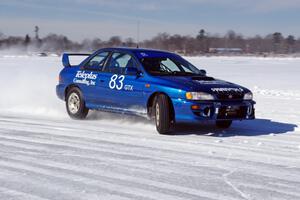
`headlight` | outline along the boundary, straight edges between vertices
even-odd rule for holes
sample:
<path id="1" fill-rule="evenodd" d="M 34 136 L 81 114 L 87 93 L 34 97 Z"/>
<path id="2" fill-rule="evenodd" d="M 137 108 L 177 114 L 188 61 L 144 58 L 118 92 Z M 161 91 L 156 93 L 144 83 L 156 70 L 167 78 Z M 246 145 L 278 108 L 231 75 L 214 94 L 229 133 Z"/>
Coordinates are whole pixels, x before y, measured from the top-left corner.
<path id="1" fill-rule="evenodd" d="M 245 94 L 243 99 L 246 100 L 252 100 L 253 98 L 253 94 L 250 92 L 249 92 Z"/>
<path id="2" fill-rule="evenodd" d="M 215 99 L 214 96 L 208 93 L 202 92 L 187 92 L 186 95 L 186 99 L 191 100 L 213 100 Z"/>

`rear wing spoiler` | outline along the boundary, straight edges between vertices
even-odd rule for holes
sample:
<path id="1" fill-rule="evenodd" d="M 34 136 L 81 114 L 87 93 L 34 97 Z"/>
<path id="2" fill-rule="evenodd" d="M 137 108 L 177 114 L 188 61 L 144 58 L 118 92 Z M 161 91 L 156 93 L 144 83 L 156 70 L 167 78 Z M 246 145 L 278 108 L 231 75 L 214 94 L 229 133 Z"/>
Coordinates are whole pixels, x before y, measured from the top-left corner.
<path id="1" fill-rule="evenodd" d="M 83 56 L 87 57 L 91 55 L 92 54 L 78 53 L 63 53 L 62 59 L 62 63 L 64 67 L 72 67 L 71 63 L 70 65 L 70 61 L 69 57 L 72 56 Z"/>

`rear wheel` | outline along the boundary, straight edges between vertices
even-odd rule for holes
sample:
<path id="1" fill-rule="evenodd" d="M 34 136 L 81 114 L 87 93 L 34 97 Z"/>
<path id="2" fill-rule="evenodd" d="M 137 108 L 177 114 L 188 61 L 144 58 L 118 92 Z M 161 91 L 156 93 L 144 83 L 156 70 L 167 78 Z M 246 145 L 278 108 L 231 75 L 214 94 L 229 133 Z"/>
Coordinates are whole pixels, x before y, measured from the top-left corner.
<path id="1" fill-rule="evenodd" d="M 218 128 L 222 128 L 225 129 L 230 127 L 232 123 L 232 120 L 218 120 L 220 121 L 216 121 L 216 125 Z"/>
<path id="2" fill-rule="evenodd" d="M 165 95 L 159 95 L 156 100 L 154 107 L 155 113 L 155 119 L 156 127 L 157 131 L 161 134 L 166 134 L 170 133 L 171 123 L 171 109 L 169 101 L 167 96 Z"/>
<path id="3" fill-rule="evenodd" d="M 90 109 L 86 108 L 82 93 L 81 92 L 79 89 L 74 87 L 75 88 L 71 88 L 67 93 L 66 98 L 66 108 L 68 113 L 71 118 L 76 119 L 84 119 L 87 115 L 89 110 Z"/>

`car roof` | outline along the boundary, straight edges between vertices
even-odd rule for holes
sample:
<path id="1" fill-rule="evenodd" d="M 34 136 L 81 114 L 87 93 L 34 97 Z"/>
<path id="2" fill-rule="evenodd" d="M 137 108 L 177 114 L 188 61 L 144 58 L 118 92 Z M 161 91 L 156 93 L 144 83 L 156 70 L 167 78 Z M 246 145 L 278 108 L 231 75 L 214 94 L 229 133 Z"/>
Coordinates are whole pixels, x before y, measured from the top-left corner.
<path id="1" fill-rule="evenodd" d="M 121 51 L 133 54 L 139 59 L 150 58 L 156 58 L 168 56 L 176 57 L 180 55 L 178 55 L 174 53 L 166 51 L 154 49 L 138 48 L 120 47 L 115 47 L 111 48 L 106 48 L 100 49 L 97 51 L 95 52 L 104 51 Z"/>
<path id="2" fill-rule="evenodd" d="M 153 49 L 141 48 L 124 47 L 123 47 L 113 47 L 109 48 L 106 48 L 100 49 L 97 51 L 104 50 L 112 50 L 110 51 L 116 50 L 132 52 L 132 53 L 139 52 L 146 52 L 144 53 L 148 52 L 163 53 L 173 54 L 174 53 L 162 50 Z"/>

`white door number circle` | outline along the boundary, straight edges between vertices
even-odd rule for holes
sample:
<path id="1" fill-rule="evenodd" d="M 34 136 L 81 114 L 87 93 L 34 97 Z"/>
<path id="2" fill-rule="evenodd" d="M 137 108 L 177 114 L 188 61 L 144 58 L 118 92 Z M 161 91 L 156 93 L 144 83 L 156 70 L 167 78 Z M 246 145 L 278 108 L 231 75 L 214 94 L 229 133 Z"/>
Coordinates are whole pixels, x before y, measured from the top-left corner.
<path id="1" fill-rule="evenodd" d="M 120 90 L 122 89 L 124 84 L 123 83 L 123 82 L 125 78 L 125 76 L 123 75 L 117 76 L 119 75 L 115 74 L 111 77 L 109 84 L 110 89 L 114 89 L 117 88 L 115 89 Z"/>

